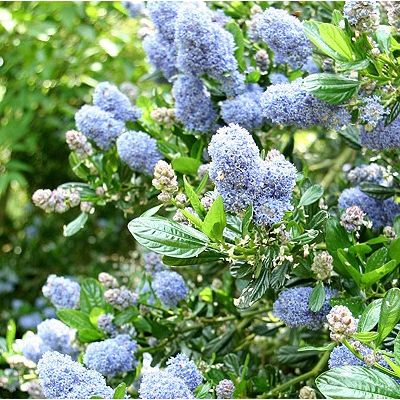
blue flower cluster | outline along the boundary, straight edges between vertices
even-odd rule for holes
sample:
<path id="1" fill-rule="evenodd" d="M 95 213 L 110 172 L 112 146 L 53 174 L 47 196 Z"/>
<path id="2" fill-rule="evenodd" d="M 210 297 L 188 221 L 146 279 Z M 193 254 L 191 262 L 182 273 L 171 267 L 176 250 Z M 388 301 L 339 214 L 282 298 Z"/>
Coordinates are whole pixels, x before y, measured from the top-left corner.
<path id="1" fill-rule="evenodd" d="M 99 148 L 106 150 L 110 148 L 114 140 L 121 134 L 125 127 L 125 125 L 122 121 L 114 119 L 110 113 L 102 110 L 98 106 L 84 105 L 75 115 L 75 120 L 77 128 L 80 131 L 88 138 L 94 141 Z"/>
<path id="2" fill-rule="evenodd" d="M 146 271 L 152 274 L 155 273 L 165 270 L 166 268 L 165 264 L 162 261 L 162 256 L 154 252 L 148 252 L 143 255 L 144 260 L 144 264 Z"/>
<path id="3" fill-rule="evenodd" d="M 134 18 L 140 15 L 143 11 L 144 6 L 144 2 L 142 1 L 131 1 L 127 0 L 129 1 L 123 1 L 122 4 L 125 8 L 129 14 L 130 18 Z"/>
<path id="4" fill-rule="evenodd" d="M 263 121 L 262 111 L 260 102 L 262 90 L 258 85 L 252 85 L 243 93 L 232 99 L 227 99 L 221 103 L 221 117 L 227 124 L 231 123 L 235 123 L 246 129 L 250 130 L 250 131 L 258 128 L 262 125 Z"/>
<path id="5" fill-rule="evenodd" d="M 162 159 L 162 156 L 158 149 L 156 140 L 150 137 L 147 133 L 140 131 L 126 131 L 119 136 L 117 140 L 117 151 L 121 159 L 134 171 L 148 175 L 153 175 L 154 168 L 158 161 Z"/>
<path id="6" fill-rule="evenodd" d="M 329 358 L 328 365 L 330 369 L 342 367 L 347 365 L 358 366 L 365 366 L 365 363 L 354 355 L 344 344 L 335 347 L 332 351 Z"/>
<path id="7" fill-rule="evenodd" d="M 329 302 L 336 292 L 328 288 L 325 289 L 326 298 L 322 308 L 317 312 L 312 312 L 309 307 L 309 301 L 313 287 L 296 287 L 282 291 L 279 295 L 273 306 L 273 312 L 275 316 L 279 318 L 288 326 L 292 328 L 297 327 L 304 327 L 313 330 L 317 330 L 323 325 L 326 316 L 329 312 L 331 308 Z"/>
<path id="8" fill-rule="evenodd" d="M 43 295 L 50 300 L 53 305 L 57 308 L 78 308 L 79 304 L 80 294 L 80 285 L 76 282 L 64 277 L 59 277 L 53 274 L 48 276 L 46 284 L 43 286 L 42 291 Z"/>
<path id="9" fill-rule="evenodd" d="M 57 352 L 46 352 L 38 363 L 38 371 L 40 383 L 45 397 L 52 399 L 61 398 L 70 399 L 89 399 L 94 397 L 113 398 L 113 392 L 112 388 L 108 387 L 104 378 L 101 374 L 96 371 L 86 369 L 80 364 L 72 360 L 70 356 L 61 354 Z"/>
<path id="10" fill-rule="evenodd" d="M 177 18 L 176 27 L 175 42 L 177 50 L 177 66 L 179 70 L 185 74 L 198 76 L 207 75 L 219 80 L 225 75 L 225 80 L 229 80 L 229 75 L 237 71 L 237 62 L 234 56 L 235 45 L 232 34 L 225 30 L 217 23 L 213 22 L 213 13 L 206 7 L 205 3 L 189 3 L 183 5 Z M 239 85 L 238 92 L 244 90 L 243 80 Z"/>
<path id="11" fill-rule="evenodd" d="M 125 130 L 125 122 L 137 120 L 141 115 L 140 110 L 131 104 L 129 98 L 116 87 L 108 82 L 101 82 L 96 87 L 93 96 L 93 105 L 84 105 L 75 115 L 76 128 L 88 138 L 94 141 L 101 149 L 105 150 L 109 149 L 118 136 Z"/>
<path id="12" fill-rule="evenodd" d="M 285 212 L 291 208 L 290 201 L 295 184 L 296 176 L 296 169 L 290 162 L 286 161 L 284 157 L 279 151 L 271 150 L 264 161 L 260 158 L 259 151 L 253 139 L 248 131 L 235 124 L 230 124 L 229 126 L 218 129 L 217 134 L 213 136 L 208 149 L 209 154 L 212 160 L 209 171 L 211 179 L 214 183 L 218 192 L 222 197 L 228 210 L 239 212 L 244 210 L 252 203 L 254 207 L 254 221 L 261 225 L 271 225 L 281 220 Z"/>
<path id="13" fill-rule="evenodd" d="M 380 98 L 377 96 L 372 96 L 362 99 L 364 100 L 364 104 L 358 108 L 360 113 L 359 116 L 360 121 L 364 124 L 364 129 L 368 132 L 374 130 L 377 126 L 383 119 L 387 112 L 383 106 L 382 106 Z"/>
<path id="14" fill-rule="evenodd" d="M 311 45 L 305 34 L 302 24 L 298 19 L 290 15 L 287 11 L 269 7 L 256 20 L 256 25 L 255 29 L 258 37 L 269 46 L 274 53 L 276 64 L 287 64 L 296 69 L 301 68 L 311 55 L 312 50 Z"/>
<path id="15" fill-rule="evenodd" d="M 363 125 L 361 128 L 360 141 L 362 146 L 370 149 L 379 150 L 393 149 L 400 148 L 400 115 L 386 127 L 384 121 L 380 121 L 375 128 L 371 132 L 367 132 L 366 128 Z"/>
<path id="16" fill-rule="evenodd" d="M 352 206 L 357 206 L 365 213 L 372 222 L 373 228 L 378 229 L 387 226 L 391 226 L 395 217 L 400 214 L 400 205 L 398 204 L 392 199 L 379 200 L 367 195 L 357 187 L 353 188 L 345 189 L 341 194 L 338 201 L 339 207 L 344 210 Z"/>
<path id="17" fill-rule="evenodd" d="M 218 399 L 232 399 L 235 388 L 234 384 L 231 380 L 227 379 L 224 379 L 220 381 L 216 387 L 215 391 Z"/>
<path id="18" fill-rule="evenodd" d="M 172 91 L 175 101 L 175 112 L 176 118 L 182 122 L 188 130 L 200 132 L 209 132 L 216 124 L 217 114 L 212 103 L 210 95 L 199 78 L 192 76 L 181 75 L 174 83 Z"/>
<path id="19" fill-rule="evenodd" d="M 116 86 L 111 84 L 108 82 L 101 82 L 96 87 L 93 94 L 93 104 L 103 110 L 112 114 L 113 118 L 126 122 L 129 121 L 135 121 L 141 117 L 141 111 L 132 105 L 128 97 L 120 91 Z"/>
<path id="20" fill-rule="evenodd" d="M 32 332 L 27 332 L 23 339 L 17 340 L 17 346 L 24 356 L 33 362 L 37 363 L 45 352 L 51 350 L 59 352 L 63 354 L 75 355 L 76 351 L 75 347 L 72 345 L 75 338 L 76 331 L 70 328 L 60 321 L 55 319 L 49 319 L 40 323 L 37 327 L 37 335 Z"/>
<path id="21" fill-rule="evenodd" d="M 162 370 L 158 370 L 156 371 L 147 373 L 143 375 L 139 390 L 139 395 L 141 399 L 195 399 L 189 388 L 185 384 L 183 380 Z"/>
<path id="22" fill-rule="evenodd" d="M 304 128 L 320 125 L 332 129 L 339 129 L 350 122 L 350 115 L 345 109 L 335 105 L 331 105 L 317 98 L 302 87 L 302 80 L 298 79 L 290 83 L 282 84 L 277 84 L 269 86 L 262 96 L 261 103 L 264 117 L 272 123 L 277 125 L 294 126 Z"/>
<path id="23" fill-rule="evenodd" d="M 368 32 L 374 30 L 378 26 L 380 17 L 379 10 L 379 6 L 377 0 L 346 0 L 344 6 L 343 13 L 344 17 L 348 20 L 349 24 L 359 31 L 364 32 Z"/>
<path id="24" fill-rule="evenodd" d="M 271 84 L 275 85 L 278 84 L 282 84 L 289 83 L 289 79 L 284 74 L 276 72 L 273 72 L 269 74 L 269 79 L 271 83 Z"/>
<path id="25" fill-rule="evenodd" d="M 194 362 L 189 359 L 188 356 L 180 352 L 179 354 L 171 358 L 167 361 L 167 365 L 166 372 L 183 380 L 187 387 L 192 391 L 198 387 L 203 381 L 203 377 Z"/>
<path id="26" fill-rule="evenodd" d="M 136 341 L 132 340 L 129 335 L 119 335 L 111 339 L 107 339 L 103 341 L 90 343 L 87 348 L 83 358 L 84 364 L 89 368 L 97 371 L 106 376 L 112 376 L 132 370 L 134 368 L 136 361 L 134 353 L 136 351 L 137 345 Z"/>
<path id="27" fill-rule="evenodd" d="M 363 182 L 369 182 L 384 185 L 388 182 L 385 176 L 386 172 L 385 168 L 375 163 L 372 163 L 367 165 L 362 165 L 353 169 L 347 173 L 347 178 L 352 185 L 357 185 Z"/>
<path id="28" fill-rule="evenodd" d="M 156 273 L 154 276 L 154 280 L 152 286 L 157 296 L 165 306 L 173 307 L 177 306 L 178 302 L 186 298 L 188 294 L 188 289 L 185 282 L 182 277 L 179 273 L 172 271 L 167 270 Z"/>

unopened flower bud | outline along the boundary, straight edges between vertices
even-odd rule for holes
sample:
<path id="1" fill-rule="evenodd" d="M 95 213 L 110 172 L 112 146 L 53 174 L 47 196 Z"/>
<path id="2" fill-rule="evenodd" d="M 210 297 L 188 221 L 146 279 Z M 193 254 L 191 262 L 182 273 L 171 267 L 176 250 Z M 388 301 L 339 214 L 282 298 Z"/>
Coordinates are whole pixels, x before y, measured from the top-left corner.
<path id="1" fill-rule="evenodd" d="M 220 381 L 216 387 L 215 392 L 216 390 L 217 399 L 232 399 L 235 388 L 234 384 L 231 380 L 227 379 L 224 379 Z"/>
<path id="2" fill-rule="evenodd" d="M 158 197 L 160 201 L 164 202 L 168 202 L 171 200 L 172 196 L 178 189 L 178 185 L 177 178 L 174 171 L 171 166 L 166 162 L 160 159 L 157 163 L 154 169 L 154 177 L 152 183 L 154 187 L 162 192 Z"/>
<path id="3" fill-rule="evenodd" d="M 119 286 L 117 279 L 108 273 L 104 272 L 102 272 L 98 275 L 98 279 L 100 283 L 102 283 L 105 288 L 110 289 L 118 288 Z"/>
<path id="4" fill-rule="evenodd" d="M 93 154 L 93 150 L 92 145 L 88 141 L 85 135 L 80 132 L 74 130 L 66 131 L 65 138 L 66 136 L 66 142 L 71 151 L 75 152 L 79 158 L 84 159 Z"/>
<path id="5" fill-rule="evenodd" d="M 346 306 L 338 305 L 334 306 L 326 317 L 328 321 L 331 339 L 337 342 L 340 342 L 349 337 L 356 332 L 357 326 L 357 320 L 353 316 L 350 310 Z"/>
<path id="6" fill-rule="evenodd" d="M 268 70 L 270 63 L 270 59 L 267 51 L 263 49 L 259 49 L 255 55 L 255 60 L 257 65 L 262 72 L 266 72 Z"/>
<path id="7" fill-rule="evenodd" d="M 90 213 L 94 210 L 93 203 L 91 202 L 84 201 L 80 203 L 80 208 L 83 213 Z"/>
<path id="8" fill-rule="evenodd" d="M 308 386 L 303 386 L 300 390 L 299 394 L 299 398 L 302 399 L 316 399 L 316 393 L 314 389 Z"/>
<path id="9" fill-rule="evenodd" d="M 329 279 L 333 270 L 333 258 L 327 251 L 323 251 L 315 255 L 311 268 L 315 275 L 318 280 L 323 281 Z"/>
<path id="10" fill-rule="evenodd" d="M 175 120 L 175 113 L 174 109 L 172 109 L 164 107 L 159 107 L 161 108 L 155 108 L 151 113 L 151 118 L 156 122 L 160 124 L 170 126 L 174 124 Z"/>
<path id="11" fill-rule="evenodd" d="M 341 216 L 341 220 L 340 222 L 343 227 L 349 232 L 359 231 L 362 226 L 370 227 L 370 223 L 367 218 L 366 214 L 364 212 L 360 207 L 356 206 L 352 206 L 347 208 Z"/>
<path id="12" fill-rule="evenodd" d="M 179 208 L 184 208 L 187 202 L 187 198 L 185 194 L 181 193 L 180 193 L 175 196 L 176 205 Z"/>
<path id="13" fill-rule="evenodd" d="M 132 292 L 125 288 L 117 288 L 113 289 L 109 289 L 104 293 L 104 297 L 105 301 L 117 309 L 120 310 L 126 309 L 128 307 L 135 305 L 137 301 L 137 294 Z"/>

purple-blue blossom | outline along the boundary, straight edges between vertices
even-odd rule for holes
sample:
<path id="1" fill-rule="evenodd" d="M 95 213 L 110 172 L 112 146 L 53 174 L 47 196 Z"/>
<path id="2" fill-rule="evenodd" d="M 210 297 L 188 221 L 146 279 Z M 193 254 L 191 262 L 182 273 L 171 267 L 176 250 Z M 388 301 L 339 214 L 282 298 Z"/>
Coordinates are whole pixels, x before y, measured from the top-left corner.
<path id="1" fill-rule="evenodd" d="M 391 226 L 395 217 L 400 214 L 400 205 L 390 198 L 384 200 L 376 199 L 362 192 L 360 188 L 357 187 L 353 188 L 345 189 L 341 194 L 338 202 L 339 208 L 344 210 L 352 206 L 358 206 L 368 217 L 372 221 L 373 229 L 378 229 L 387 226 Z"/>
<path id="2" fill-rule="evenodd" d="M 328 288 L 325 289 L 326 299 L 320 311 L 316 312 L 311 311 L 309 307 L 309 301 L 313 287 L 295 287 L 282 291 L 279 295 L 273 306 L 273 311 L 274 315 L 282 320 L 287 326 L 292 328 L 299 327 L 304 327 L 313 330 L 318 330 L 323 324 L 331 308 L 329 302 L 336 292 Z"/>
<path id="3" fill-rule="evenodd" d="M 180 75 L 173 85 L 172 93 L 175 99 L 175 115 L 178 120 L 182 122 L 185 127 L 189 130 L 203 133 L 208 132 L 215 126 L 217 115 L 216 111 L 214 107 L 209 93 L 200 79 L 196 77 L 190 76 Z"/>
<path id="4" fill-rule="evenodd" d="M 345 109 L 335 105 L 331 105 L 317 98 L 302 87 L 302 80 L 298 79 L 290 83 L 270 85 L 261 97 L 261 104 L 263 111 L 263 116 L 272 123 L 276 125 L 293 126 L 301 128 L 306 128 L 319 125 L 332 129 L 339 129 L 350 122 L 350 115 Z"/>
<path id="5" fill-rule="evenodd" d="M 83 360 L 84 364 L 89 368 L 97 371 L 106 376 L 112 376 L 132 370 L 134 368 L 136 361 L 134 354 L 137 347 L 136 341 L 132 340 L 129 335 L 123 334 L 111 339 L 107 339 L 99 342 L 93 342 L 89 344 L 84 355 Z"/>
<path id="6" fill-rule="evenodd" d="M 144 374 L 139 389 L 139 397 L 142 399 L 193 399 L 194 397 L 192 393 L 183 380 L 163 370 L 156 370 Z"/>
<path id="7" fill-rule="evenodd" d="M 118 136 L 122 133 L 125 128 L 124 122 L 114 118 L 112 114 L 103 110 L 96 106 L 86 105 L 80 108 L 75 115 L 76 128 L 83 133 L 88 138 L 94 141 L 98 147 L 104 150 L 109 149 Z"/>
<path id="8" fill-rule="evenodd" d="M 151 274 L 159 272 L 166 269 L 165 265 L 162 261 L 162 256 L 154 252 L 148 252 L 143 255 L 144 262 L 144 266 L 147 272 L 151 273 Z"/>
<path id="9" fill-rule="evenodd" d="M 43 287 L 42 290 L 44 297 L 48 298 L 53 305 L 57 308 L 78 308 L 79 304 L 80 294 L 80 285 L 70 279 L 57 276 L 53 274 L 48 276 L 46 283 Z"/>
<path id="10" fill-rule="evenodd" d="M 260 100 L 262 92 L 261 88 L 253 88 L 234 98 L 225 100 L 221 104 L 221 117 L 227 124 L 234 123 L 246 129 L 251 130 L 259 128 L 263 122 L 263 118 Z"/>
<path id="11" fill-rule="evenodd" d="M 140 118 L 141 112 L 139 109 L 132 105 L 128 97 L 120 91 L 116 86 L 111 84 L 108 82 L 101 82 L 96 87 L 93 94 L 93 104 L 102 110 L 111 113 L 114 118 L 125 122 L 130 121 L 134 121 Z"/>
<path id="12" fill-rule="evenodd" d="M 167 362 L 166 372 L 183 380 L 188 388 L 192 391 L 198 387 L 202 383 L 203 379 L 202 375 L 193 361 L 188 358 L 188 356 L 182 353 L 178 353 L 175 357 L 171 357 Z"/>
<path id="13" fill-rule="evenodd" d="M 297 69 L 302 67 L 312 52 L 311 44 L 305 34 L 302 23 L 295 17 L 290 15 L 287 11 L 270 7 L 264 11 L 262 15 L 257 17 L 256 24 L 256 31 L 259 38 L 267 44 L 274 53 L 275 59 L 275 63 L 280 64 L 288 64 L 293 68 Z"/>
<path id="14" fill-rule="evenodd" d="M 117 140 L 117 152 L 121 159 L 134 171 L 148 175 L 153 175 L 154 168 L 158 161 L 162 159 L 162 156 L 158 149 L 156 140 L 154 139 L 146 133 L 141 131 L 125 131 Z"/>
<path id="15" fill-rule="evenodd" d="M 165 270 L 155 274 L 152 286 L 157 296 L 165 306 L 171 307 L 175 307 L 179 302 L 187 297 L 189 291 L 187 286 L 184 280 L 181 275 L 174 271 Z"/>
<path id="16" fill-rule="evenodd" d="M 386 126 L 383 120 L 378 123 L 376 127 L 372 131 L 368 132 L 363 126 L 361 127 L 360 138 L 361 145 L 369 149 L 378 150 L 395 149 L 400 147 L 400 115 L 396 119 Z"/>
<path id="17" fill-rule="evenodd" d="M 273 72 L 269 74 L 269 79 L 272 85 L 280 84 L 289 83 L 289 80 L 286 75 L 277 72 Z"/>
<path id="18" fill-rule="evenodd" d="M 79 363 L 72 360 L 70 356 L 61 354 L 57 352 L 46 352 L 38 363 L 38 373 L 41 386 L 44 394 L 46 398 L 87 399 L 95 397 L 109 398 L 113 398 L 113 390 L 107 385 L 104 377 L 96 371 L 86 369 Z"/>

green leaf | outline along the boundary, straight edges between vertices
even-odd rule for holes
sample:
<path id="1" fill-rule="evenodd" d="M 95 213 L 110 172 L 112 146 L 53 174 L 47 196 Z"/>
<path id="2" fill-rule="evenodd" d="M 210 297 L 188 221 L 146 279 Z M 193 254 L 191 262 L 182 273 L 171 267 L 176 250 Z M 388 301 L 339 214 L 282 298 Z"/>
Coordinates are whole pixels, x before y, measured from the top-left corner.
<path id="1" fill-rule="evenodd" d="M 313 21 L 306 21 L 304 24 L 304 29 L 307 36 L 312 43 L 323 53 L 336 60 L 344 62 L 347 61 L 352 61 L 354 52 L 350 41 L 342 30 L 334 25 L 330 24 Z"/>
<path id="2" fill-rule="evenodd" d="M 69 223 L 68 225 L 64 226 L 63 230 L 63 234 L 65 237 L 69 237 L 74 235 L 75 234 L 84 227 L 86 222 L 88 218 L 88 214 L 86 213 L 81 213 L 78 217 Z"/>
<path id="3" fill-rule="evenodd" d="M 357 80 L 347 78 L 341 75 L 326 73 L 320 73 L 307 76 L 303 81 L 303 87 L 320 99 L 332 104 L 340 104 L 349 99 L 357 93 L 359 88 L 359 81 Z"/>
<path id="4" fill-rule="evenodd" d="M 373 329 L 379 320 L 380 311 L 382 303 L 382 299 L 377 299 L 370 303 L 366 308 L 362 314 L 359 320 L 357 328 L 358 332 L 367 332 Z"/>
<path id="5" fill-rule="evenodd" d="M 232 21 L 227 24 L 226 23 L 225 29 L 231 33 L 235 42 L 235 57 L 239 65 L 242 70 L 245 70 L 246 66 L 244 58 L 244 47 L 245 49 L 243 33 L 239 26 L 236 22 Z"/>
<path id="6" fill-rule="evenodd" d="M 79 330 L 85 329 L 89 329 L 89 330 L 94 328 L 90 321 L 89 316 L 83 312 L 78 310 L 68 309 L 62 309 L 57 312 L 57 315 L 60 320 L 70 327 Z"/>
<path id="7" fill-rule="evenodd" d="M 383 299 L 382 302 L 379 321 L 378 326 L 378 330 L 379 336 L 377 340 L 378 344 L 382 342 L 390 333 L 399 321 L 400 319 L 400 288 L 391 288 L 386 294 Z"/>
<path id="8" fill-rule="evenodd" d="M 113 399 L 124 399 L 126 394 L 126 384 L 123 382 L 116 387 L 116 388 L 113 395 Z"/>
<path id="9" fill-rule="evenodd" d="M 188 157 L 179 157 L 172 160 L 171 164 L 174 170 L 183 174 L 188 175 L 196 175 L 198 169 L 202 162 L 194 158 Z"/>
<path id="10" fill-rule="evenodd" d="M 7 324 L 6 337 L 6 343 L 8 352 L 12 352 L 14 340 L 15 340 L 16 332 L 16 325 L 14 320 L 12 319 L 10 319 Z"/>
<path id="11" fill-rule="evenodd" d="M 248 233 L 250 224 L 252 220 L 253 216 L 253 207 L 251 203 L 246 210 L 241 225 L 242 237 L 245 237 Z"/>
<path id="12" fill-rule="evenodd" d="M 394 352 L 395 360 L 398 365 L 400 365 L 400 332 L 396 337 L 394 344 Z"/>
<path id="13" fill-rule="evenodd" d="M 174 222 L 162 217 L 140 217 L 131 221 L 128 225 L 128 229 L 134 237 L 140 244 L 148 249 L 160 254 L 177 258 L 195 257 L 204 251 L 207 247 L 209 240 L 204 234 L 190 227 Z"/>
<path id="14" fill-rule="evenodd" d="M 390 273 L 395 269 L 397 268 L 397 265 L 399 263 L 395 260 L 391 260 L 382 266 L 370 272 L 366 273 L 363 274 L 361 278 L 361 283 L 365 284 L 368 286 L 370 286 L 378 282 L 381 278 Z"/>
<path id="15" fill-rule="evenodd" d="M 326 295 L 326 293 L 323 285 L 320 281 L 313 289 L 310 296 L 309 303 L 309 307 L 312 312 L 318 312 L 322 307 L 325 301 Z"/>
<path id="16" fill-rule="evenodd" d="M 91 310 L 95 308 L 106 309 L 106 304 L 104 298 L 104 288 L 96 279 L 92 278 L 87 278 L 81 283 L 80 296 L 80 309 L 85 313 L 90 314 Z"/>
<path id="17" fill-rule="evenodd" d="M 387 256 L 388 252 L 387 248 L 383 247 L 373 253 L 367 260 L 366 266 L 365 267 L 365 271 L 368 272 L 372 271 L 376 269 L 380 266 L 384 264 Z"/>
<path id="18" fill-rule="evenodd" d="M 378 338 L 379 334 L 378 332 L 358 332 L 356 333 L 351 337 L 363 343 L 367 343 L 375 340 Z"/>
<path id="19" fill-rule="evenodd" d="M 264 260 L 260 266 L 260 270 L 255 273 L 250 281 L 244 289 L 243 289 L 239 298 L 234 300 L 235 306 L 239 308 L 247 308 L 251 306 L 262 297 L 270 286 L 270 271 L 272 267 L 277 252 L 275 248 L 271 247 L 266 250 L 266 251 Z"/>
<path id="20" fill-rule="evenodd" d="M 302 196 L 299 203 L 299 207 L 304 206 L 306 206 L 312 204 L 321 198 L 324 192 L 324 190 L 321 185 L 314 185 L 309 188 L 306 191 Z"/>
<path id="21" fill-rule="evenodd" d="M 120 326 L 124 324 L 132 322 L 134 318 L 138 316 L 138 310 L 134 307 L 128 307 L 117 314 L 113 320 L 114 323 L 118 326 Z"/>
<path id="22" fill-rule="evenodd" d="M 222 241 L 223 237 L 223 232 L 226 226 L 226 216 L 223 203 L 222 196 L 218 196 L 215 200 L 207 213 L 203 223 L 202 231 L 209 237 L 218 241 Z"/>
<path id="23" fill-rule="evenodd" d="M 194 393 L 196 399 L 203 399 L 210 398 L 209 395 L 210 395 L 210 391 L 212 387 L 210 383 L 206 383 L 200 385 L 196 388 Z"/>
<path id="24" fill-rule="evenodd" d="M 160 205 L 153 207 L 147 210 L 143 213 L 142 212 L 141 217 L 149 217 L 155 215 L 163 206 L 163 204 L 160 204 Z"/>
<path id="25" fill-rule="evenodd" d="M 201 203 L 199 198 L 193 188 L 188 181 L 186 177 L 183 178 L 184 182 L 185 192 L 193 208 L 200 217 L 204 217 L 205 213 L 205 209 Z"/>
<path id="26" fill-rule="evenodd" d="M 389 248 L 389 254 L 392 259 L 398 261 L 396 262 L 400 262 L 400 238 L 396 238 L 398 239 L 393 240 Z"/>
<path id="27" fill-rule="evenodd" d="M 163 257 L 164 264 L 171 266 L 179 267 L 196 265 L 205 264 L 209 264 L 217 261 L 223 259 L 223 255 L 217 252 L 211 251 L 205 251 L 199 255 L 195 257 L 185 258 L 177 258 L 166 256 Z"/>
<path id="28" fill-rule="evenodd" d="M 298 352 L 307 351 L 313 351 L 322 352 L 331 351 L 335 346 L 335 344 L 331 342 L 323 346 L 316 347 L 314 346 L 305 346 L 298 349 Z"/>
<path id="29" fill-rule="evenodd" d="M 391 377 L 375 369 L 358 366 L 344 366 L 344 367 L 332 369 L 320 375 L 315 382 L 318 389 L 326 398 L 333 399 L 396 399 L 400 398 L 400 385 L 395 382 Z"/>
<path id="30" fill-rule="evenodd" d="M 384 186 L 369 182 L 362 182 L 359 186 L 362 191 L 372 197 L 376 198 L 380 200 L 383 200 L 394 196 L 396 192 L 395 188 L 389 187 Z"/>

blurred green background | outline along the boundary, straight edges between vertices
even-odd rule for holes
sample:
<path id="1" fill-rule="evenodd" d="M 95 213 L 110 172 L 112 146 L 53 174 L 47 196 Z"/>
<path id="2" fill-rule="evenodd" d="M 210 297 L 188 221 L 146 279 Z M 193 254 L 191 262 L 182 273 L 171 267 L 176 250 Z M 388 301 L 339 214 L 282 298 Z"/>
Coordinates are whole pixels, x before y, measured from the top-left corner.
<path id="1" fill-rule="evenodd" d="M 11 299 L 22 299 L 33 304 L 48 274 L 94 275 L 101 270 L 108 270 L 122 262 L 121 257 L 127 256 L 132 245 L 122 214 L 112 207 L 99 210 L 98 217 L 82 232 L 71 238 L 62 237 L 62 227 L 76 216 L 73 211 L 63 215 L 46 214 L 32 205 L 29 198 L 37 188 L 54 188 L 63 182 L 75 180 L 68 163 L 69 152 L 64 140 L 65 131 L 74 127 L 74 113 L 84 103 L 90 100 L 91 90 L 98 82 L 107 80 L 119 84 L 126 82 L 138 84 L 138 79 L 147 73 L 144 54 L 136 35 L 139 25 L 139 18 L 130 18 L 120 2 L 0 2 L 0 297 L 0 322 L 10 317 Z M 139 90 L 146 90 L 144 82 L 139 84 Z M 28 304 L 22 310 L 29 310 Z M 13 317 L 19 316 L 13 311 Z"/>

